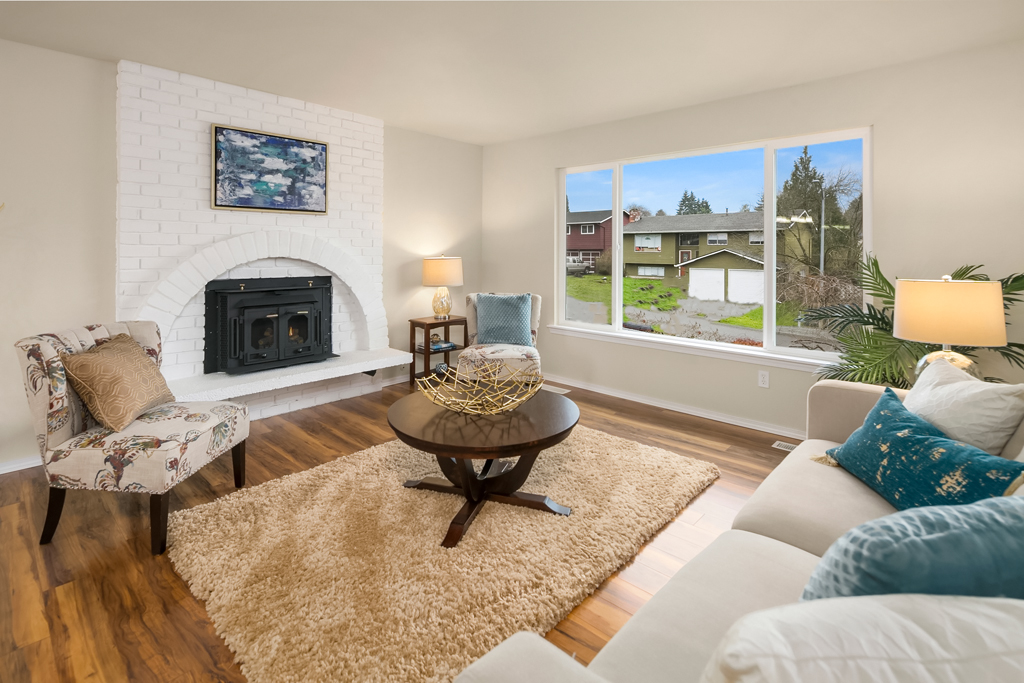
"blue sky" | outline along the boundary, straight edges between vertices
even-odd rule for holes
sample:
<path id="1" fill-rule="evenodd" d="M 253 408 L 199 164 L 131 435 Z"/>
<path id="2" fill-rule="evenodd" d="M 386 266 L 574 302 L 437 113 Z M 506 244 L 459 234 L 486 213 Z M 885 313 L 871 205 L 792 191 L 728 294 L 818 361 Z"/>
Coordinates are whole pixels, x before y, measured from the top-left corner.
<path id="1" fill-rule="evenodd" d="M 755 206 L 763 188 L 763 149 L 748 150 L 625 165 L 623 181 L 624 206 L 637 201 L 655 213 L 659 208 L 671 215 L 675 214 L 678 202 L 684 191 L 688 190 L 708 200 L 714 212 L 739 211 L 743 203 Z M 612 205 L 612 170 L 567 174 L 566 185 L 571 209 L 575 211 L 607 209 Z M 817 169 L 826 173 L 844 166 L 860 174 L 862 163 L 861 141 L 857 139 L 809 146 L 809 152 Z M 802 147 L 779 150 L 777 157 L 778 168 L 777 177 L 779 190 L 791 172 L 794 160 L 802 153 Z"/>

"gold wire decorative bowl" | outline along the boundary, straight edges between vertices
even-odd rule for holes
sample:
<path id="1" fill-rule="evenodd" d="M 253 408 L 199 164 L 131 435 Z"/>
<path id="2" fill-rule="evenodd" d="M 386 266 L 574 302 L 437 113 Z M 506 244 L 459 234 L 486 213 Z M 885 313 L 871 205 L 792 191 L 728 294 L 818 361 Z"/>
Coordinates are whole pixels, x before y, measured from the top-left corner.
<path id="1" fill-rule="evenodd" d="M 543 384 L 543 377 L 537 372 L 511 368 L 501 361 L 489 361 L 482 364 L 470 366 L 459 365 L 454 371 L 450 368 L 444 369 L 442 373 L 415 379 L 418 389 L 428 400 L 453 412 L 474 415 L 494 415 L 511 411 L 518 407 L 534 396 Z"/>

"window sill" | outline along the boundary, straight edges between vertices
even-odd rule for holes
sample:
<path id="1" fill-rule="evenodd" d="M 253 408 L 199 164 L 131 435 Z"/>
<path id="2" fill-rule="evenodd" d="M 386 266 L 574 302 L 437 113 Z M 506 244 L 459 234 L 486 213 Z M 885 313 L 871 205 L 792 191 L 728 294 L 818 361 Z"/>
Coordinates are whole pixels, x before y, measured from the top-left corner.
<path id="1" fill-rule="evenodd" d="M 773 367 L 812 373 L 824 364 L 838 360 L 838 356 L 834 354 L 815 358 L 770 351 L 754 347 L 747 347 L 646 334 L 641 332 L 604 330 L 563 325 L 551 324 L 546 327 L 553 334 L 642 347 Z"/>

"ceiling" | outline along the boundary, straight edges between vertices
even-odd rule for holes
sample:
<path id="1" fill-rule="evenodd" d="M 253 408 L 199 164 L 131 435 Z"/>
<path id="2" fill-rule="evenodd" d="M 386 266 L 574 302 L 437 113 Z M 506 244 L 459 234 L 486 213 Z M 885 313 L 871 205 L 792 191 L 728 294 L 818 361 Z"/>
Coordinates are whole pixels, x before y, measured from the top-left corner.
<path id="1" fill-rule="evenodd" d="M 0 38 L 108 61 L 127 59 L 379 117 L 388 124 L 476 144 L 490 144 L 686 106 L 991 44 L 1024 38 L 1024 2 L 954 1 L 718 1 L 670 2 L 0 2 Z"/>

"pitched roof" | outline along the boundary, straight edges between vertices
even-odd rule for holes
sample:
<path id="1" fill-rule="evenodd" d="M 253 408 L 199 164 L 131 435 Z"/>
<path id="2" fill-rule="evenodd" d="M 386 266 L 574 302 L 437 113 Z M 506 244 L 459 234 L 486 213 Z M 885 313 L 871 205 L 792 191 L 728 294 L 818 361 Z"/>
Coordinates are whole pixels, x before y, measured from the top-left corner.
<path id="1" fill-rule="evenodd" d="M 600 223 L 611 217 L 612 213 L 611 209 L 606 210 L 568 212 L 567 213 L 567 224 L 592 223 Z"/>
<path id="2" fill-rule="evenodd" d="M 624 226 L 624 234 L 651 233 L 673 233 L 692 232 L 696 233 L 719 232 L 755 232 L 764 230 L 764 214 L 760 210 L 734 213 L 693 214 L 669 216 L 648 216 Z"/>
<path id="3" fill-rule="evenodd" d="M 686 266 L 687 267 L 700 260 L 728 253 L 741 258 L 754 262 L 763 266 L 763 260 L 760 260 L 751 256 L 727 249 L 721 249 L 689 260 L 682 263 L 677 263 L 674 267 Z"/>

